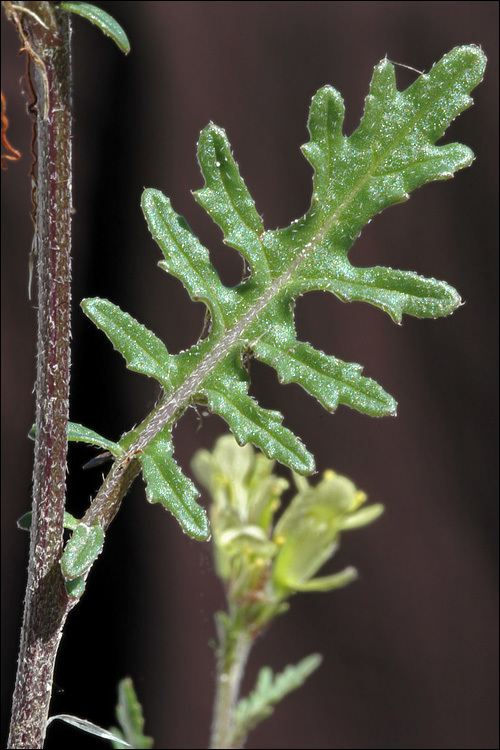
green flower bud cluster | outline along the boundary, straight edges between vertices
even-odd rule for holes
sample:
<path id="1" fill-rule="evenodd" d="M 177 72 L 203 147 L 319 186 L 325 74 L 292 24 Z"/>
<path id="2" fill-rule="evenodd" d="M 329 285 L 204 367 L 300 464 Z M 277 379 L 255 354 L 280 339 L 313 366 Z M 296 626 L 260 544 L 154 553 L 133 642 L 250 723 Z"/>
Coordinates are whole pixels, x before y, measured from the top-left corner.
<path id="1" fill-rule="evenodd" d="M 367 498 L 350 480 L 329 470 L 324 473 L 319 483 L 313 486 L 303 476 L 293 475 L 297 493 L 277 520 L 283 492 L 289 487 L 288 481 L 273 474 L 274 462 L 248 444 L 241 448 L 232 436 L 226 435 L 218 440 L 212 452 L 201 450 L 193 458 L 193 469 L 198 479 L 208 490 L 212 498 L 210 513 L 216 571 L 225 584 L 229 604 L 238 607 L 247 626 L 252 622 L 258 629 L 287 608 L 286 600 L 297 591 L 329 591 L 347 584 L 356 577 L 356 570 L 351 567 L 330 575 L 315 577 L 320 568 L 332 557 L 338 548 L 341 532 L 369 524 L 381 515 L 384 506 L 377 504 L 362 507 Z"/>

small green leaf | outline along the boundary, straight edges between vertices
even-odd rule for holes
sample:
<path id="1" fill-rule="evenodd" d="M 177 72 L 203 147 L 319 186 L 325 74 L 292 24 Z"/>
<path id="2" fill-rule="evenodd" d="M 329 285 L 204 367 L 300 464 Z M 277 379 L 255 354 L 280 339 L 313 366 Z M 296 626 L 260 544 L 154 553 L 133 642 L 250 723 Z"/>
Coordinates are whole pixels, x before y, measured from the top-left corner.
<path id="1" fill-rule="evenodd" d="M 125 746 L 132 747 L 138 750 L 147 750 L 153 747 L 153 739 L 144 734 L 144 721 L 142 707 L 137 697 L 131 678 L 125 678 L 119 682 L 118 691 L 118 703 L 116 709 L 116 717 L 121 729 L 111 727 L 110 730 L 117 738 L 113 743 L 114 750 L 120 750 Z"/>
<path id="2" fill-rule="evenodd" d="M 116 457 L 120 457 L 123 452 L 122 448 L 116 443 L 107 439 L 91 429 L 77 423 L 72 422 L 68 422 L 67 429 L 67 438 L 69 442 L 81 442 L 103 448 L 111 453 Z M 34 439 L 36 434 L 36 425 L 33 424 L 29 433 L 29 437 Z"/>
<path id="3" fill-rule="evenodd" d="M 122 454 L 122 450 L 118 444 L 105 438 L 96 432 L 77 423 L 69 422 L 68 425 L 68 441 L 81 442 L 103 448 L 111 453 L 116 457 L 120 457 Z"/>
<path id="4" fill-rule="evenodd" d="M 65 580 L 65 586 L 67 594 L 73 598 L 78 599 L 82 596 L 85 590 L 86 584 L 85 580 L 82 576 L 78 576 L 77 578 Z"/>
<path id="5" fill-rule="evenodd" d="M 32 522 L 32 510 L 24 514 L 17 520 L 16 524 L 19 529 L 24 530 L 30 530 Z"/>
<path id="6" fill-rule="evenodd" d="M 82 16 L 95 25 L 106 35 L 113 39 L 121 51 L 127 54 L 130 52 L 130 43 L 125 32 L 118 22 L 111 16 L 99 7 L 89 3 L 88 2 L 60 2 L 58 6 L 67 11 Z"/>
<path id="7" fill-rule="evenodd" d="M 231 746 L 241 746 L 244 739 L 252 729 L 264 719 L 271 715 L 275 707 L 286 695 L 302 686 L 311 674 L 321 665 L 322 657 L 318 654 L 312 654 L 295 665 L 289 665 L 280 673 L 275 676 L 269 667 L 265 667 L 260 670 L 255 687 L 248 697 L 242 699 L 238 702 L 235 712 L 235 727 L 232 739 Z"/>
<path id="8" fill-rule="evenodd" d="M 31 528 L 32 520 L 32 511 L 29 511 L 22 516 L 18 519 L 17 524 L 18 528 L 24 530 L 28 530 Z M 65 511 L 64 516 L 63 527 L 69 530 L 73 530 L 82 522 Z"/>
<path id="9" fill-rule="evenodd" d="M 119 739 L 119 737 L 113 733 L 100 727 L 92 722 L 72 715 L 62 714 L 50 717 L 47 721 L 47 727 L 55 720 L 60 720 L 87 733 L 113 742 Z M 119 747 L 131 747 L 131 745 L 122 741 Z"/>
<path id="10" fill-rule="evenodd" d="M 195 486 L 183 473 L 173 458 L 173 449 L 168 427 L 153 439 L 139 456 L 145 482 L 147 486 L 147 498 L 152 503 L 160 503 L 172 513 L 180 524 L 183 531 L 193 538 L 202 541 L 207 541 L 210 537 L 210 528 L 206 511 L 195 501 L 199 494 Z"/>
<path id="11" fill-rule="evenodd" d="M 100 526 L 96 525 L 90 527 L 80 522 L 73 532 L 65 547 L 61 560 L 61 568 L 64 578 L 71 580 L 78 578 L 88 571 L 101 552 L 104 544 L 104 531 Z"/>

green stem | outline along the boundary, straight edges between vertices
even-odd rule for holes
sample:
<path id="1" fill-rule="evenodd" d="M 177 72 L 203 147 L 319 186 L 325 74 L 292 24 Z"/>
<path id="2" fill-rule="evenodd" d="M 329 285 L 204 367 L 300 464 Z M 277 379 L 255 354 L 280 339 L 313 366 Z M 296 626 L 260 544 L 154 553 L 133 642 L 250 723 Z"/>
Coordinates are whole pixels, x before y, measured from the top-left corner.
<path id="1" fill-rule="evenodd" d="M 234 714 L 239 696 L 240 687 L 249 653 L 253 643 L 253 639 L 247 630 L 241 629 L 235 633 L 231 626 L 229 638 L 227 627 L 223 632 L 221 628 L 216 675 L 216 692 L 214 706 L 210 746 L 211 750 L 231 748 L 236 747 L 233 743 L 234 731 Z M 242 746 L 238 743 L 237 748 Z"/>
<path id="2" fill-rule="evenodd" d="M 35 237 L 37 252 L 38 314 L 35 461 L 33 479 L 33 521 L 31 527 L 30 554 L 22 631 L 8 748 L 41 748 L 44 742 L 56 656 L 64 624 L 72 603 L 66 593 L 59 566 L 63 545 L 63 516 L 65 508 L 67 432 L 70 370 L 71 230 L 72 199 L 70 15 L 57 11 L 51 2 L 3 3 L 8 16 L 15 25 L 31 60 L 37 111 L 37 148 L 36 221 Z"/>

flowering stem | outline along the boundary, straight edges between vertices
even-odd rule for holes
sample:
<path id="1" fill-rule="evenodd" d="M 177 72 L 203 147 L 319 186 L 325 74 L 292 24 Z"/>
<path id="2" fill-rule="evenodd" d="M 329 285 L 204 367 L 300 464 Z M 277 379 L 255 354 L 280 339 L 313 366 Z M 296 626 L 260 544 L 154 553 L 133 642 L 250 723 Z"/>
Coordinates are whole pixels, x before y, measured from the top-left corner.
<path id="1" fill-rule="evenodd" d="M 219 642 L 216 675 L 216 688 L 210 746 L 211 750 L 241 747 L 240 743 L 233 745 L 234 727 L 234 714 L 239 695 L 240 687 L 249 653 L 253 643 L 253 639 L 247 630 L 241 629 L 236 633 L 232 626 L 228 629 L 219 622 Z"/>

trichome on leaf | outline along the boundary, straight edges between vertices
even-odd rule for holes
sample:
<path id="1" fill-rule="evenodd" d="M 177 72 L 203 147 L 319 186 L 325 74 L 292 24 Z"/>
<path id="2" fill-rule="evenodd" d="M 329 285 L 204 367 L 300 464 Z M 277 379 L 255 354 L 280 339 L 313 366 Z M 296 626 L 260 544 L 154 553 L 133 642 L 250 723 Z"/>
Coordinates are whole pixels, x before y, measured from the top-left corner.
<path id="1" fill-rule="evenodd" d="M 174 461 L 171 432 L 176 420 L 191 403 L 202 403 L 224 418 L 240 444 L 252 442 L 268 455 L 302 474 L 314 471 L 314 459 L 299 439 L 282 424 L 282 414 L 261 407 L 248 393 L 249 376 L 242 359 L 249 353 L 275 368 L 282 383 L 297 382 L 332 412 L 340 402 L 372 416 L 395 414 L 396 402 L 373 380 L 362 375 L 361 365 L 342 361 L 296 339 L 293 307 L 298 296 L 313 290 L 328 290 L 344 301 L 366 301 L 384 310 L 398 323 L 404 314 L 433 318 L 451 313 L 461 304 L 459 294 L 445 282 L 386 267 L 356 268 L 348 261 L 348 251 L 365 224 L 384 208 L 407 199 L 411 191 L 429 181 L 446 179 L 473 161 L 472 150 L 458 143 L 435 146 L 454 117 L 471 105 L 470 91 L 482 80 L 486 58 L 477 46 L 456 47 L 403 92 L 397 90 L 393 65 L 386 58 L 376 66 L 361 123 L 349 138 L 342 134 L 344 107 L 340 94 L 330 86 L 323 87 L 312 99 L 308 125 L 311 139 L 301 150 L 314 168 L 312 204 L 305 216 L 283 229 L 266 231 L 237 167 L 224 130 L 211 123 L 201 133 L 197 155 L 206 184 L 194 196 L 224 232 L 225 243 L 242 253 L 251 275 L 234 288 L 225 287 L 210 262 L 208 252 L 173 209 L 168 198 L 157 190 L 146 189 L 141 204 L 150 230 L 165 257 L 158 265 L 182 281 L 193 300 L 204 301 L 211 317 L 211 332 L 188 350 L 172 356 L 157 336 L 109 301 L 97 298 L 84 300 L 81 307 L 125 358 L 128 368 L 158 379 L 164 392 L 161 402 L 145 422 L 118 442 L 125 456 L 135 455 L 141 464 L 150 502 L 161 502 L 177 517 L 184 531 L 201 540 L 210 535 L 205 513 L 196 502 L 198 492 Z"/>

